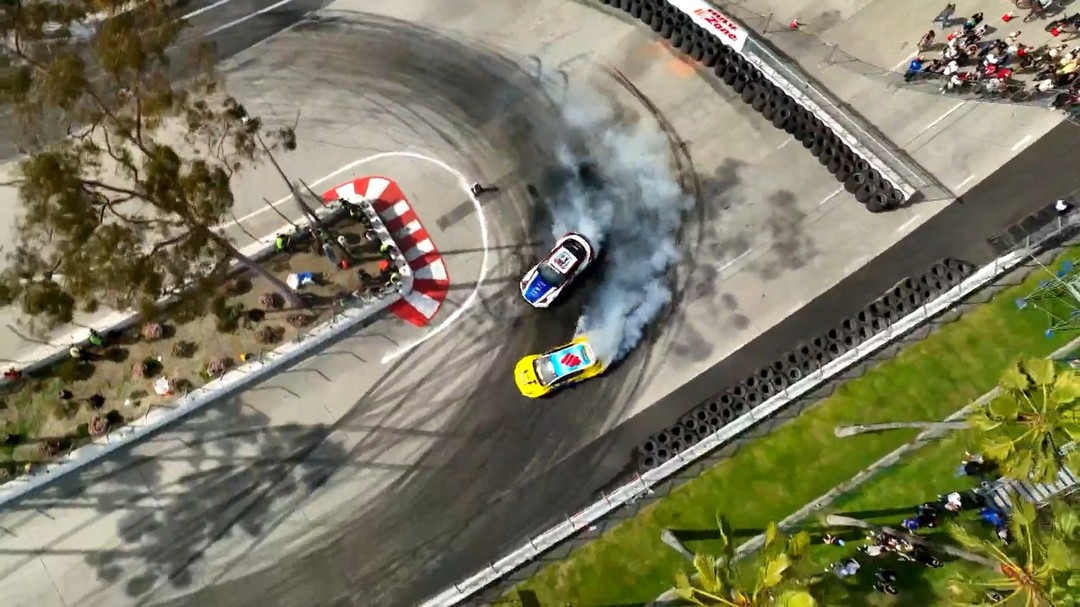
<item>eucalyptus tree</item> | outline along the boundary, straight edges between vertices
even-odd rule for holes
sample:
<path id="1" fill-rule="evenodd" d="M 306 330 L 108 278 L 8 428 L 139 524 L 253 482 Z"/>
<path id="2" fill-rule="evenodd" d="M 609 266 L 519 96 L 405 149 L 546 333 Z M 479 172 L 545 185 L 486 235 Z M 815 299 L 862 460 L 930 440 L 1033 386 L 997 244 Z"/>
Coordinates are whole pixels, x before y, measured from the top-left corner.
<path id="1" fill-rule="evenodd" d="M 141 0 L 135 5 L 117 0 L 12 0 L 0 6 L 5 51 L 0 59 L 0 104 L 25 155 L 12 169 L 8 185 L 17 189 L 19 204 L 14 240 L 8 246 L 8 265 L 0 276 L 0 303 L 18 303 L 26 314 L 51 324 L 69 322 L 77 310 L 98 307 L 147 309 L 164 293 L 183 285 L 193 286 L 196 300 L 227 277 L 230 262 L 240 263 L 270 282 L 294 307 L 304 302 L 284 283 L 261 268 L 215 228 L 229 217 L 235 201 L 231 181 L 238 172 L 262 161 L 275 150 L 293 150 L 297 143 L 292 129 L 268 129 L 225 92 L 215 70 L 213 49 L 183 38 L 186 22 L 175 15 L 170 0 Z"/>

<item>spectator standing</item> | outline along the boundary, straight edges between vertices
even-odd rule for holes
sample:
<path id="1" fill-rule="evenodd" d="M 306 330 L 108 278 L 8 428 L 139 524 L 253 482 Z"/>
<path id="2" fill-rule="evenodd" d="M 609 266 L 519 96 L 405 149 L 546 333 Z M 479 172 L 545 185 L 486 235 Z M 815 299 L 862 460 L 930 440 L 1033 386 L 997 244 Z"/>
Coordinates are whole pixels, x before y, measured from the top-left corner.
<path id="1" fill-rule="evenodd" d="M 934 43 L 936 39 L 936 35 L 935 30 L 931 29 L 924 34 L 917 44 L 918 51 L 924 51 L 929 49 Z"/>
<path id="2" fill-rule="evenodd" d="M 965 36 L 973 33 L 976 27 L 982 23 L 983 19 L 983 15 L 981 12 L 973 15 L 966 20 L 963 25 L 963 33 Z"/>
<path id="3" fill-rule="evenodd" d="M 939 13 L 931 23 L 940 23 L 943 30 L 951 25 L 953 16 L 955 15 L 956 7 L 955 3 L 948 3 Z"/>
<path id="4" fill-rule="evenodd" d="M 904 77 L 905 81 L 910 82 L 916 78 L 923 69 L 923 56 L 916 56 L 910 63 Z"/>

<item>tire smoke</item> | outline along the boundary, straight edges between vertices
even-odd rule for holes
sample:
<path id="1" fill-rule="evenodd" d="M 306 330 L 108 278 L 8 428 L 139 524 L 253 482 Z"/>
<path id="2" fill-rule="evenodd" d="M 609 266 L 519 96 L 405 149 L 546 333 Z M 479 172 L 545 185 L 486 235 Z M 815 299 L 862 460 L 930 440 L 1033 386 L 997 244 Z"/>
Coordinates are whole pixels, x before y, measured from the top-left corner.
<path id="1" fill-rule="evenodd" d="M 561 195 L 552 203 L 553 235 L 559 237 L 571 230 L 585 235 L 604 256 L 599 272 L 602 281 L 593 294 L 577 324 L 577 335 L 586 335 L 599 359 L 609 365 L 626 356 L 641 340 L 646 329 L 673 298 L 667 270 L 680 259 L 677 236 L 685 212 L 691 208 L 693 200 L 682 191 L 672 166 L 668 138 L 650 121 L 630 122 L 619 116 L 610 102 L 596 94 L 566 102 L 562 111 L 571 136 L 556 156 L 558 163 L 574 177 L 566 181 Z"/>

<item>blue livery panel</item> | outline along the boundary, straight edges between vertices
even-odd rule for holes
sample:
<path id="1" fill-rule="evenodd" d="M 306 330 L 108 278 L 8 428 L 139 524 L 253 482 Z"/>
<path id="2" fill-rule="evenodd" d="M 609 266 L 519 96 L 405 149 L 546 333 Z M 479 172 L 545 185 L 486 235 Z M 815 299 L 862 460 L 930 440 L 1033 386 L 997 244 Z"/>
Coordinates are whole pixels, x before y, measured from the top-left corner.
<path id="1" fill-rule="evenodd" d="M 551 290 L 551 286 L 547 284 L 539 273 L 536 273 L 529 283 L 524 293 L 525 298 L 531 303 L 535 303 L 544 296 Z"/>
<path id="2" fill-rule="evenodd" d="M 585 345 L 580 344 L 574 344 L 551 354 L 548 357 L 553 367 L 556 377 L 561 378 L 588 367 L 592 365 L 593 361 Z"/>

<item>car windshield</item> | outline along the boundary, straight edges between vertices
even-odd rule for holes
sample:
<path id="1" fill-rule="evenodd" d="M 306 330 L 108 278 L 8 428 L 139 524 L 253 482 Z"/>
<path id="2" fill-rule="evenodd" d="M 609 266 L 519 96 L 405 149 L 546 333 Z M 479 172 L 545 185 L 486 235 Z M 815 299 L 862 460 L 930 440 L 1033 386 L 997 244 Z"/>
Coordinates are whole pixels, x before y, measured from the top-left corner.
<path id="1" fill-rule="evenodd" d="M 538 268 L 538 272 L 545 283 L 552 287 L 558 287 L 564 282 L 565 278 L 562 274 L 555 270 L 549 263 L 545 261 Z"/>
<path id="2" fill-rule="evenodd" d="M 541 384 L 545 386 L 551 386 L 556 380 L 556 378 L 554 366 L 550 358 L 546 356 L 542 356 L 537 358 L 534 364 L 534 369 Z"/>

